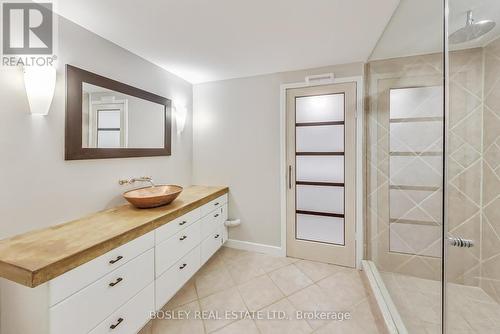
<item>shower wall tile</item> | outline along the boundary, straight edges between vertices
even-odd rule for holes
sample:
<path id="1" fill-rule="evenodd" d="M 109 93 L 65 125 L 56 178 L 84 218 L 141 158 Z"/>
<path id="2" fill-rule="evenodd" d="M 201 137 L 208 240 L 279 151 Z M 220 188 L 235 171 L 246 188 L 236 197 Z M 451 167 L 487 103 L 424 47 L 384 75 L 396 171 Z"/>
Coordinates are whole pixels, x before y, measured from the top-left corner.
<path id="1" fill-rule="evenodd" d="M 475 48 L 466 50 L 451 52 L 450 55 L 450 81 L 451 81 L 462 87 L 471 94 L 479 98 L 482 98 L 483 76 L 483 52 L 482 48 Z"/>
<path id="2" fill-rule="evenodd" d="M 500 302 L 500 47 L 500 38 L 484 48 L 485 76 L 484 80 L 485 102 L 483 121 L 483 176 L 482 199 L 482 210 L 483 220 L 482 237 L 483 241 L 481 259 L 481 286 L 491 297 Z"/>
<path id="3" fill-rule="evenodd" d="M 439 241 L 441 237 L 442 229 L 440 226 L 433 226 L 414 224 L 405 224 L 396 223 L 391 224 L 390 233 L 390 247 L 391 251 L 395 252 L 411 254 L 416 254 L 425 256 L 440 257 L 441 253 L 441 245 Z"/>
<path id="4" fill-rule="evenodd" d="M 442 85 L 442 55 L 438 54 L 391 59 L 371 62 L 366 66 L 367 84 L 366 90 L 368 94 L 366 106 L 367 120 L 367 190 L 366 213 L 368 237 L 367 253 L 381 271 L 389 271 L 436 280 L 441 278 L 441 258 L 428 257 L 430 254 L 440 256 L 436 250 L 440 245 L 439 234 L 434 233 L 441 220 L 438 213 L 441 207 L 441 197 L 438 196 L 439 205 L 435 206 L 429 203 L 432 192 L 426 192 L 426 198 L 412 198 L 411 194 L 406 194 L 402 191 L 391 189 L 389 185 L 423 185 L 442 186 L 442 178 L 438 175 L 439 182 L 434 182 L 437 174 L 441 173 L 441 164 L 434 161 L 436 157 L 418 157 L 404 152 L 440 152 L 439 138 L 433 135 L 441 131 L 441 127 L 437 126 L 434 132 L 425 135 L 426 142 L 422 142 L 422 129 L 417 129 L 420 123 L 389 123 L 390 115 L 390 90 L 394 88 L 415 87 L 429 87 L 428 91 L 437 92 L 432 87 Z M 412 239 L 416 235 L 408 232 L 406 224 L 392 224 L 397 227 L 391 230 L 390 223 L 391 219 L 426 220 L 437 225 L 417 226 L 431 229 L 430 236 L 424 240 Z M 418 116 L 428 116 L 429 108 L 419 108 Z M 405 103 L 398 106 L 408 108 L 402 117 L 415 109 Z M 416 132 L 417 141 L 407 135 L 411 132 Z M 433 99 L 426 95 L 430 105 L 437 105 Z M 397 251 L 408 251 L 408 255 Z M 413 90 L 414 94 L 424 92 Z M 390 150 L 397 153 L 390 156 Z M 393 201 L 405 207 L 398 207 Z M 393 200 L 389 196 L 392 192 Z M 433 129 L 424 128 L 428 131 Z"/>
<path id="5" fill-rule="evenodd" d="M 409 171 L 415 171 L 417 163 L 412 163 L 413 167 L 405 164 L 394 165 L 389 155 L 390 140 L 389 103 L 384 98 L 388 88 L 383 86 L 384 81 L 390 80 L 392 86 L 408 86 L 413 80 L 417 86 L 440 85 L 435 83 L 430 84 L 435 77 L 442 78 L 442 54 L 432 54 L 422 56 L 407 57 L 370 62 L 366 68 L 368 97 L 367 102 L 367 149 L 369 153 L 367 159 L 367 220 L 369 235 L 368 241 L 369 254 L 380 270 L 390 271 L 438 280 L 440 279 L 440 258 L 410 254 L 401 254 L 390 251 L 390 234 L 397 231 L 391 231 L 389 223 L 390 219 L 406 217 L 419 217 L 423 213 L 418 210 L 439 212 L 441 204 L 432 206 L 428 201 L 426 207 L 408 204 L 403 196 L 398 199 L 408 209 L 406 213 L 399 210 L 389 210 L 391 202 L 388 176 L 391 184 L 405 181 L 399 179 Z M 493 187 L 482 187 L 483 154 L 491 161 L 497 161 L 499 145 L 491 146 L 487 152 L 483 146 L 483 125 L 486 121 L 483 117 L 483 49 L 477 48 L 468 50 L 452 52 L 450 56 L 450 111 L 447 149 L 448 165 L 448 201 L 450 230 L 462 237 L 476 240 L 476 248 L 466 250 L 454 249 L 453 259 L 448 265 L 448 276 L 451 282 L 476 285 L 480 283 L 481 255 L 480 250 L 482 211 L 482 198 L 488 188 L 490 198 L 497 195 L 491 193 Z M 490 103 L 499 113 L 491 112 L 490 118 L 500 115 L 500 94 L 494 92 L 490 97 Z M 393 137 L 393 149 L 401 146 L 413 146 L 407 138 L 401 136 L 397 142 Z M 500 171 L 498 162 L 491 169 L 496 177 Z M 430 253 L 430 249 L 418 249 L 417 254 Z M 492 58 L 490 62 L 500 64 L 500 58 Z M 487 140 L 495 142 L 496 136 L 490 135 Z M 493 129 L 498 129 L 498 125 L 489 125 Z M 415 179 L 420 173 L 411 173 Z M 496 81 L 493 74 L 489 81 Z M 499 44 L 495 50 L 500 50 Z M 410 161 L 420 161 L 406 158 Z"/>
<path id="6" fill-rule="evenodd" d="M 468 198 L 475 204 L 480 208 L 481 202 L 481 184 L 480 180 L 482 163 L 481 159 L 479 159 L 448 182 L 454 185 L 457 189 L 462 190 L 466 190 L 466 194 Z"/>
<path id="7" fill-rule="evenodd" d="M 467 90 L 457 83 L 452 81 L 450 84 L 450 96 L 449 101 L 450 109 L 454 111 L 453 113 L 450 113 L 449 118 L 450 124 L 456 125 L 467 116 L 474 110 L 481 108 L 482 101 L 480 97 L 475 96 L 472 94 L 468 94 Z"/>
<path id="8" fill-rule="evenodd" d="M 450 247 L 448 255 L 447 272 L 449 282 L 463 284 L 479 284 L 478 275 L 481 263 L 480 245 L 481 235 L 481 177 L 483 148 L 482 144 L 483 136 L 483 48 L 476 48 L 467 50 L 450 52 L 450 96 L 448 146 L 448 166 L 447 170 L 448 194 L 448 220 L 449 230 L 452 235 L 474 240 L 477 247 L 467 249 Z"/>

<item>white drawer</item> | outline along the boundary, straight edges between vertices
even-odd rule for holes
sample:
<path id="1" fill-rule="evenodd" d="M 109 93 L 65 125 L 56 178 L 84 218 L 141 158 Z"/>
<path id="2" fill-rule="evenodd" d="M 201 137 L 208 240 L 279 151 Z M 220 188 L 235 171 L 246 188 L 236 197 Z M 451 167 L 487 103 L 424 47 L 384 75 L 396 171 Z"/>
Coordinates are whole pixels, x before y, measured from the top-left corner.
<path id="1" fill-rule="evenodd" d="M 184 215 L 173 220 L 160 227 L 155 230 L 155 243 L 158 244 L 174 235 L 183 229 L 187 227 L 201 218 L 201 214 L 200 207 L 189 212 Z"/>
<path id="2" fill-rule="evenodd" d="M 200 208 L 201 210 L 201 217 L 203 217 L 208 214 L 215 209 L 219 208 L 226 203 L 227 203 L 228 199 L 228 196 L 229 195 L 225 194 L 215 199 L 204 205 Z"/>
<path id="3" fill-rule="evenodd" d="M 72 270 L 54 279 L 49 282 L 50 306 L 53 306 L 66 298 L 99 279 L 110 272 L 118 268 L 149 249 L 154 248 L 154 232 L 152 231 L 119 247 Z"/>
<path id="4" fill-rule="evenodd" d="M 139 332 L 144 325 L 149 321 L 151 312 L 154 312 L 154 283 L 152 283 L 141 291 L 124 305 L 91 331 L 89 334 L 107 334 L 111 333 L 116 334 L 133 334 Z"/>
<path id="5" fill-rule="evenodd" d="M 200 267 L 200 246 L 198 246 L 189 253 L 163 274 L 155 280 L 155 296 L 156 310 L 160 310 L 175 294 L 196 272 Z"/>
<path id="6" fill-rule="evenodd" d="M 220 208 L 214 210 L 207 215 L 201 219 L 201 238 L 204 239 L 208 237 L 210 235 L 222 225 L 224 224 L 222 211 L 222 207 L 218 207 Z"/>
<path id="7" fill-rule="evenodd" d="M 201 266 L 222 246 L 223 235 L 223 231 L 224 227 L 221 227 L 215 231 L 208 237 L 202 242 L 201 247 Z"/>
<path id="8" fill-rule="evenodd" d="M 154 280 L 154 250 L 152 249 L 125 264 L 84 289 L 71 296 L 58 304 L 50 308 L 50 314 L 51 334 L 83 334 L 87 333 Z"/>
<path id="9" fill-rule="evenodd" d="M 156 277 L 158 277 L 196 246 L 201 242 L 201 221 L 197 221 L 188 227 L 182 230 L 169 239 L 156 246 L 155 255 L 156 273 Z"/>

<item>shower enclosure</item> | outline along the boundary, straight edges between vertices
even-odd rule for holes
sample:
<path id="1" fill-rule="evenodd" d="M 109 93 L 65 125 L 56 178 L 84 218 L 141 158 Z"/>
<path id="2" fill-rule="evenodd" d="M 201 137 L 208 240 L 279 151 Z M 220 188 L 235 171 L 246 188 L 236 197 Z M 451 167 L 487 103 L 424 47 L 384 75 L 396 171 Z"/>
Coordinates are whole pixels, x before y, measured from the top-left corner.
<path id="1" fill-rule="evenodd" d="M 400 333 L 500 333 L 500 25 L 500 0 L 402 0 L 375 49 L 365 69 L 366 115 L 366 196 L 367 244 L 365 258 L 370 259 L 377 270 L 381 288 L 395 325 Z"/>

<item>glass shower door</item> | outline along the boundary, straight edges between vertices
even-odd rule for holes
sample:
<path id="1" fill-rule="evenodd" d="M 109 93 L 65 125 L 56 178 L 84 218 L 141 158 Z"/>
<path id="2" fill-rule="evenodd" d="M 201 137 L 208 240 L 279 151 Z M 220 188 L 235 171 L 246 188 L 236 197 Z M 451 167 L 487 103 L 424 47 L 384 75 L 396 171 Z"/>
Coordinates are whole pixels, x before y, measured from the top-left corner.
<path id="1" fill-rule="evenodd" d="M 449 68 L 447 76 L 449 99 L 446 133 L 447 170 L 446 187 L 446 208 L 445 213 L 447 237 L 445 260 L 446 297 L 445 302 L 445 333 L 500 333 L 500 56 L 500 28 L 498 24 L 500 17 L 500 2 L 496 0 L 449 0 L 448 30 Z"/>

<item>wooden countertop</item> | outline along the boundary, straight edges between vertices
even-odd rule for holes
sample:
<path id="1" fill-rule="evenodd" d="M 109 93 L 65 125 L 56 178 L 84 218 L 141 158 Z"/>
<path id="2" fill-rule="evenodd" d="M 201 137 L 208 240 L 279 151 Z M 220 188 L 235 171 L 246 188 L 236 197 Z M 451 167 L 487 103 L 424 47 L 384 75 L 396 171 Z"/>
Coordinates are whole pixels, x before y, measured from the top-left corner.
<path id="1" fill-rule="evenodd" d="M 177 199 L 169 205 L 152 209 L 137 209 L 128 204 L 93 214 L 78 220 L 47 228 L 30 232 L 0 241 L 0 277 L 8 279 L 29 287 L 35 287 L 52 279 L 101 255 L 155 229 L 192 210 L 228 192 L 228 187 L 191 186 L 185 189 Z"/>

